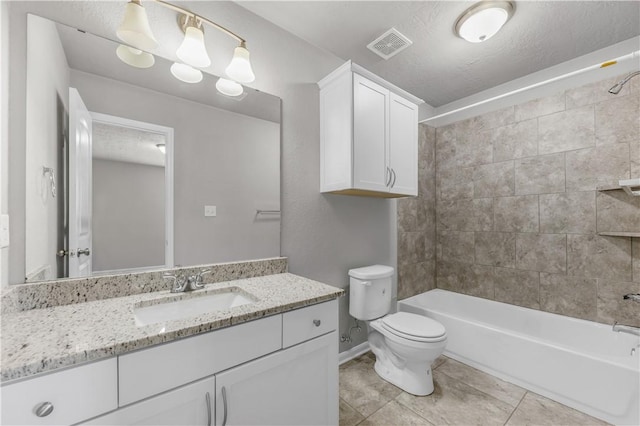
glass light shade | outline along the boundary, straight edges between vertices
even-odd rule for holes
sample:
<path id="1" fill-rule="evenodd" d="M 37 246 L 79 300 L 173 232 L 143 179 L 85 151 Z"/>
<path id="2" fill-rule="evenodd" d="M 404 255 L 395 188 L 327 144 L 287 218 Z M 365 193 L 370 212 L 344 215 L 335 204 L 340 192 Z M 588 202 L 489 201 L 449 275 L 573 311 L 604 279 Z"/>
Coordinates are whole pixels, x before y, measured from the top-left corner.
<path id="1" fill-rule="evenodd" d="M 207 53 L 205 44 L 203 31 L 194 26 L 190 26 L 186 28 L 184 40 L 176 52 L 177 57 L 186 64 L 190 65 L 193 67 L 204 68 L 211 65 L 211 61 Z"/>
<path id="2" fill-rule="evenodd" d="M 216 89 L 221 93 L 227 96 L 236 97 L 242 95 L 244 90 L 242 85 L 232 80 L 227 79 L 223 78 L 219 78 L 219 79 L 216 83 Z"/>
<path id="3" fill-rule="evenodd" d="M 149 68 L 153 66 L 155 62 L 154 56 L 146 52 L 144 52 L 138 49 L 123 45 L 120 45 L 116 50 L 116 54 L 121 61 L 131 66 L 138 68 Z"/>
<path id="4" fill-rule="evenodd" d="M 190 66 L 186 64 L 178 63 L 174 63 L 170 68 L 172 75 L 179 80 L 188 83 L 198 83 L 203 80 L 203 75 L 201 71 Z"/>
<path id="5" fill-rule="evenodd" d="M 144 7 L 139 4 L 130 1 L 126 6 L 123 20 L 116 32 L 119 39 L 126 43 L 139 49 L 148 51 L 156 48 L 158 43 L 152 33 Z"/>
<path id="6" fill-rule="evenodd" d="M 484 1 L 476 4 L 463 13 L 456 23 L 455 30 L 460 37 L 472 43 L 479 43 L 488 40 L 497 33 L 512 15 L 514 8 L 513 3 L 506 1 Z"/>
<path id="7" fill-rule="evenodd" d="M 225 70 L 226 74 L 229 78 L 241 83 L 250 83 L 255 80 L 255 76 L 252 70 L 250 60 L 250 53 L 244 46 L 240 46 L 235 48 L 232 60 Z"/>

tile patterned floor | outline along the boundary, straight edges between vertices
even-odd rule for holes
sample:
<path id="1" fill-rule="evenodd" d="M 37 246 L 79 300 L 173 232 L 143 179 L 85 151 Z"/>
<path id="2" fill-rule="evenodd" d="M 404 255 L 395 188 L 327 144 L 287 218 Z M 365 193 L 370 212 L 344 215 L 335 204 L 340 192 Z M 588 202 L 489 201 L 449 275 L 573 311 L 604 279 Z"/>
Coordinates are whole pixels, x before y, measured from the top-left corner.
<path id="1" fill-rule="evenodd" d="M 435 387 L 434 393 L 425 397 L 416 397 L 379 378 L 373 369 L 375 357 L 369 352 L 340 366 L 340 426 L 443 425 L 559 425 L 565 426 L 606 425 L 604 422 L 458 362 L 443 356 L 436 360 L 433 371 Z"/>

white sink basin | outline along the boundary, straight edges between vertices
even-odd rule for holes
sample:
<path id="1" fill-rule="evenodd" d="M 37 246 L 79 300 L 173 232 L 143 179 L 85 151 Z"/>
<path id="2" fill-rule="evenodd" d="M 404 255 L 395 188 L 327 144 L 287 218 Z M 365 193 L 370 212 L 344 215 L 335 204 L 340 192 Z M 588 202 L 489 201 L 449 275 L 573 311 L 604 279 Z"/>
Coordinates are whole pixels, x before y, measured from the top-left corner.
<path id="1" fill-rule="evenodd" d="M 246 293 L 241 293 L 236 289 L 229 289 L 229 291 L 213 293 L 190 294 L 188 297 L 176 300 L 172 299 L 159 303 L 146 306 L 139 306 L 134 308 L 134 313 L 135 321 L 137 326 L 142 326 L 198 316 L 203 314 L 226 310 L 236 307 L 257 302 Z"/>

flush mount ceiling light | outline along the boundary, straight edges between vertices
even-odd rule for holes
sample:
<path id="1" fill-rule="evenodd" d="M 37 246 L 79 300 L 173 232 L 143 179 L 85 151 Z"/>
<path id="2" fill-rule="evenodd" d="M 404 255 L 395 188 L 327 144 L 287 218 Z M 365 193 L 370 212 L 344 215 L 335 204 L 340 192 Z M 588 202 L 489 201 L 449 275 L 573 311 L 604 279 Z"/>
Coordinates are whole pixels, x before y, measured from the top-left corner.
<path id="1" fill-rule="evenodd" d="M 482 1 L 473 5 L 460 15 L 455 24 L 455 33 L 460 37 L 470 42 L 479 43 L 487 40 L 496 34 L 511 17 L 515 10 L 515 4 L 511 1 Z"/>
<path id="2" fill-rule="evenodd" d="M 174 63 L 170 68 L 172 75 L 179 80 L 184 82 L 193 84 L 198 83 L 203 80 L 203 75 L 201 71 L 190 66 L 186 64 L 178 63 Z"/>
<path id="3" fill-rule="evenodd" d="M 250 83 L 256 79 L 251 66 L 250 54 L 246 46 L 246 41 L 238 35 L 216 23 L 179 6 L 160 0 L 148 0 L 180 13 L 178 21 L 185 34 L 185 36 L 175 55 L 185 64 L 175 64 L 171 68 L 172 74 L 183 81 L 192 82 L 198 82 L 202 80 L 201 72 L 194 68 L 205 68 L 211 66 L 211 60 L 208 55 L 204 41 L 203 25 L 207 24 L 237 40 L 240 44 L 234 51 L 233 57 L 230 63 L 226 68 L 227 80 L 232 81 L 235 94 L 238 90 L 238 86 L 243 90 L 239 83 Z M 140 0 L 131 0 L 126 6 L 123 21 L 116 33 L 119 38 L 130 46 L 147 52 L 156 48 L 158 44 L 152 33 L 145 10 Z M 226 82 L 220 85 L 230 90 L 231 85 Z M 200 73 L 199 81 L 194 81 L 195 72 Z M 126 63 L 136 66 L 119 56 Z M 189 65 L 193 71 L 184 67 Z M 192 78 L 184 77 L 188 73 Z"/>
<path id="4" fill-rule="evenodd" d="M 120 45 L 116 50 L 116 54 L 120 60 L 129 65 L 138 68 L 149 68 L 155 64 L 155 60 L 154 56 L 148 53 L 138 49 L 128 46 L 124 45 Z"/>

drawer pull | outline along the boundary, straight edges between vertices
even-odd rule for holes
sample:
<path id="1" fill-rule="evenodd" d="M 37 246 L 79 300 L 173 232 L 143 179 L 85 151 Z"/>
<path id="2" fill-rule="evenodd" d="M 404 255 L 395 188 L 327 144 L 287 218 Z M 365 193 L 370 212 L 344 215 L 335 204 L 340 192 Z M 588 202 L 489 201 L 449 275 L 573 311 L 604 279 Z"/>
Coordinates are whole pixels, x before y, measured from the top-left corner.
<path id="1" fill-rule="evenodd" d="M 228 413 L 227 410 L 227 400 L 226 389 L 223 385 L 221 389 L 221 390 L 223 401 L 223 410 L 224 408 L 223 415 L 222 426 L 226 426 Z"/>
<path id="2" fill-rule="evenodd" d="M 317 319 L 315 319 L 314 318 L 313 323 L 316 327 L 319 327 L 321 324 L 321 320 Z"/>
<path id="3" fill-rule="evenodd" d="M 38 417 L 45 417 L 52 413 L 54 409 L 54 407 L 52 403 L 48 402 L 43 402 L 35 407 L 34 412 Z"/>
<path id="4" fill-rule="evenodd" d="M 211 426 L 212 423 L 211 418 L 211 403 L 210 396 L 209 392 L 206 392 L 205 396 L 206 400 L 207 410 L 207 426 Z"/>

